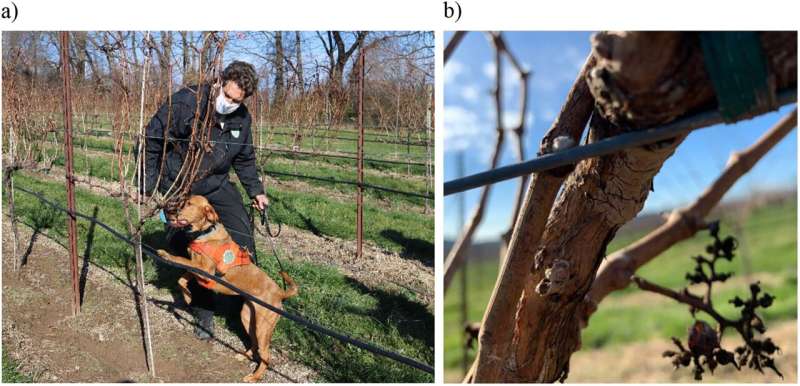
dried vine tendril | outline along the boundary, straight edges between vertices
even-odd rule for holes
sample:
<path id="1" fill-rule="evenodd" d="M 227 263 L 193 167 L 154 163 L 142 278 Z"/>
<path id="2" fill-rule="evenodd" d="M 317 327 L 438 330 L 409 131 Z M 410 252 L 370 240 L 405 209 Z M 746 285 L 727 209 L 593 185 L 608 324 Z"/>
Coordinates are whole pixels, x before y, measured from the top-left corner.
<path id="1" fill-rule="evenodd" d="M 708 229 L 714 241 L 705 248 L 710 257 L 700 255 L 692 257 L 695 262 L 694 270 L 685 275 L 691 285 L 705 285 L 706 289 L 702 296 L 694 294 L 685 287 L 680 293 L 634 276 L 634 281 L 641 289 L 658 293 L 688 305 L 693 318 L 699 310 L 712 317 L 717 323 L 716 329 L 705 321 L 696 319 L 688 331 L 688 337 L 686 346 L 677 336 L 671 339 L 678 350 L 668 350 L 663 353 L 664 357 L 671 358 L 676 370 L 682 367 L 693 367 L 694 380 L 702 380 L 702 376 L 707 370 L 712 373 L 719 366 L 733 365 L 738 371 L 747 366 L 764 374 L 764 369 L 770 369 L 783 379 L 782 373 L 776 368 L 774 355 L 781 350 L 770 338 L 761 336 L 766 332 L 766 326 L 757 311 L 771 307 L 775 297 L 763 291 L 759 282 L 751 283 L 749 296 L 745 299 L 736 296 L 729 301 L 739 312 L 739 319 L 727 319 L 715 309 L 711 299 L 713 284 L 717 282 L 724 282 L 733 275 L 729 272 L 718 272 L 717 263 L 721 260 L 733 261 L 738 244 L 737 240 L 731 236 L 722 238 L 719 234 L 719 220 L 709 224 Z M 730 352 L 721 346 L 722 335 L 728 329 L 732 329 L 740 335 L 744 343 Z"/>

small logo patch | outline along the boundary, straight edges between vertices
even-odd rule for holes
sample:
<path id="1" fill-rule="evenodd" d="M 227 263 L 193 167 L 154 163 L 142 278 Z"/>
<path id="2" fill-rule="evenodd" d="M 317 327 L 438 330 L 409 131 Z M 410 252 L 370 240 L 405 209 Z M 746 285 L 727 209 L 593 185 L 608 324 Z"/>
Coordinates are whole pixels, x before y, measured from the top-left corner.
<path id="1" fill-rule="evenodd" d="M 230 249 L 227 249 L 223 254 L 223 262 L 226 264 L 231 264 L 234 260 L 235 257 L 233 253 Z"/>
<path id="2" fill-rule="evenodd" d="M 232 130 L 231 133 L 234 138 L 239 138 L 240 134 L 240 130 Z"/>

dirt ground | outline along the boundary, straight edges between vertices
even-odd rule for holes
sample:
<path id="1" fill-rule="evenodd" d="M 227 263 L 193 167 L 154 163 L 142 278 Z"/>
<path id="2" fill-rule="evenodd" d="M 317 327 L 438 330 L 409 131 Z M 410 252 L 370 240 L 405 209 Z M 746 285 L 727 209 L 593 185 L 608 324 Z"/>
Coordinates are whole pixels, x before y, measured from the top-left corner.
<path id="1" fill-rule="evenodd" d="M 205 343 L 194 338 L 191 317 L 169 293 L 150 286 L 146 290 L 150 298 L 148 307 L 152 329 L 156 377 L 151 377 L 147 371 L 140 325 L 132 288 L 127 286 L 129 279 L 90 264 L 88 268 L 82 310 L 77 317 L 70 316 L 70 274 L 66 250 L 56 242 L 40 235 L 32 246 L 27 265 L 18 272 L 13 272 L 11 242 L 3 242 L 3 324 L 2 339 L 4 352 L 21 364 L 20 371 L 33 375 L 41 382 L 238 382 L 256 365 L 237 361 L 234 355 L 244 350 L 244 341 L 223 328 L 218 327 L 216 340 Z M 290 360 L 278 348 L 272 347 L 272 363 L 263 381 L 284 383 L 314 381 L 314 371 Z M 22 254 L 31 240 L 31 230 L 20 226 Z M 10 221 L 3 221 L 3 234 L 10 241 Z"/>

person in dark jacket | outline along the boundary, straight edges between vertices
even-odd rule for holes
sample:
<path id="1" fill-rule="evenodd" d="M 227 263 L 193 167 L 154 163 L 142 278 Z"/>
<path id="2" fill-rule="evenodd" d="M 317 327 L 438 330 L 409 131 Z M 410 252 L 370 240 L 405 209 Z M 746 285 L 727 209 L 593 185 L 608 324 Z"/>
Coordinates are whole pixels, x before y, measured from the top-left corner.
<path id="1" fill-rule="evenodd" d="M 145 163 L 145 195 L 152 194 L 157 188 L 160 193 L 165 194 L 179 184 L 189 171 L 180 172 L 186 156 L 193 128 L 201 130 L 204 121 L 209 122 L 209 149 L 203 155 L 196 174 L 197 178 L 191 185 L 191 194 L 201 195 L 207 198 L 219 216 L 221 221 L 235 242 L 252 252 L 255 248 L 251 226 L 240 194 L 228 178 L 232 167 L 255 207 L 263 211 L 269 203 L 258 174 L 251 130 L 252 118 L 243 101 L 255 92 L 258 82 L 255 70 L 251 64 L 235 60 L 227 66 L 221 76 L 221 84 L 212 85 L 208 84 L 183 88 L 171 96 L 152 118 L 146 128 Z M 196 320 L 195 333 L 202 339 L 211 339 L 213 335 L 214 293 L 193 281 L 189 287 L 192 294 L 191 308 Z M 166 237 L 172 253 L 185 256 L 190 239 L 179 223 L 170 223 L 166 228 Z"/>

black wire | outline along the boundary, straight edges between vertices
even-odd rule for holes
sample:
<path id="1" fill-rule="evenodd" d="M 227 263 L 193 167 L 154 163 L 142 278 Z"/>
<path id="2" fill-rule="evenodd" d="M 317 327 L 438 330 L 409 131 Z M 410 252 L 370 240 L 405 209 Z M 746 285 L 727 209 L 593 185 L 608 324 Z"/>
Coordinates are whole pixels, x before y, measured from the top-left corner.
<path id="1" fill-rule="evenodd" d="M 402 145 L 403 146 L 416 146 L 420 147 L 425 146 L 432 146 L 431 142 L 423 141 L 399 141 L 371 139 L 364 138 L 364 142 L 373 143 Z M 322 136 L 313 136 L 314 139 L 323 140 L 327 139 L 348 141 L 353 142 L 358 141 L 358 138 L 331 136 L 324 135 Z M 270 131 L 265 134 L 267 135 L 292 136 L 296 133 L 279 131 Z M 113 132 L 112 130 L 100 129 L 87 129 L 97 132 L 105 132 L 109 133 Z M 370 133 L 366 135 L 375 135 Z"/>
<path id="2" fill-rule="evenodd" d="M 624 149 L 653 143 L 672 138 L 687 132 L 712 125 L 724 122 L 720 112 L 716 110 L 712 110 L 685 117 L 663 125 L 638 131 L 629 132 L 603 139 L 596 142 L 543 155 L 533 159 L 497 168 L 483 172 L 444 182 L 444 192 L 445 196 L 529 174 L 548 170 L 561 166 L 574 164 L 584 159 L 610 154 Z M 797 101 L 797 89 L 787 89 L 776 93 L 776 106 L 780 106 Z"/>
<path id="3" fill-rule="evenodd" d="M 317 180 L 325 182 L 342 184 L 353 185 L 359 185 L 359 183 L 355 181 L 342 180 L 330 178 L 283 172 L 269 171 L 267 170 L 263 172 L 269 175 L 284 176 L 302 178 Z M 393 189 L 366 183 L 362 183 L 361 186 L 371 189 L 381 191 L 402 195 L 417 197 L 425 199 L 432 199 L 435 197 L 431 194 L 426 195 L 419 193 L 403 191 Z"/>
<path id="4" fill-rule="evenodd" d="M 345 180 L 341 180 L 330 178 L 283 172 L 271 171 L 265 171 L 266 174 L 276 176 L 285 176 L 315 180 L 337 184 L 358 185 L 358 182 Z M 387 192 L 390 193 L 427 199 L 432 199 L 435 197 L 431 194 L 425 194 L 403 191 L 372 184 L 363 183 L 362 186 L 369 189 Z M 217 141 L 216 143 L 226 144 L 231 142 Z M 275 151 L 267 148 L 261 148 L 255 147 L 259 149 L 265 149 L 268 151 Z M 208 141 L 211 142 L 216 142 L 214 141 Z"/>
<path id="5" fill-rule="evenodd" d="M 364 142 L 371 143 L 389 144 L 393 144 L 405 146 L 419 146 L 417 147 L 428 146 L 432 144 L 423 141 L 412 141 L 408 142 L 404 141 L 399 141 L 371 139 L 366 139 L 365 137 Z M 356 142 L 360 139 L 355 138 L 336 136 L 330 136 L 325 135 L 321 136 L 314 136 L 314 138 L 320 140 L 324 140 L 328 139 L 355 142 Z M 267 135 L 294 136 L 296 133 L 277 131 L 267 132 Z"/>
<path id="6" fill-rule="evenodd" d="M 245 143 L 214 140 L 207 139 L 206 142 L 212 144 L 221 144 L 232 145 L 249 146 L 259 150 L 272 152 L 298 154 L 323 158 L 339 158 L 357 160 L 357 157 L 342 154 L 320 153 L 297 150 L 274 148 Z M 364 158 L 365 162 L 381 163 L 417 166 L 427 166 L 427 163 L 421 162 L 394 160 L 390 160 L 374 158 Z M 167 141 L 174 141 L 187 142 L 192 140 L 188 138 L 167 138 Z M 158 139 L 163 140 L 163 137 L 155 136 L 149 136 L 145 135 L 144 138 Z M 94 135 L 86 134 L 86 135 L 78 133 L 77 135 L 95 138 L 100 137 Z M 346 154 L 356 154 L 349 152 L 343 152 Z M 138 134 L 133 136 L 139 137 Z"/>
<path id="7" fill-rule="evenodd" d="M 221 278 L 198 269 L 161 258 L 157 253 L 155 249 L 145 243 L 141 243 L 142 251 L 157 261 L 167 265 L 186 270 L 194 274 L 216 282 L 237 293 L 248 300 L 264 307 L 308 329 L 334 338 L 370 352 L 390 359 L 430 374 L 434 374 L 433 367 L 413 359 L 357 339 L 323 326 L 314 323 L 302 316 L 287 312 L 263 301 L 242 290 Z M 46 199 L 40 194 L 17 186 L 16 189 L 36 197 L 41 201 L 56 209 L 64 212 L 71 216 L 85 219 L 98 225 L 119 239 L 133 246 L 137 245 L 134 241 L 96 219 L 76 211 L 72 212 L 65 208 Z"/>

